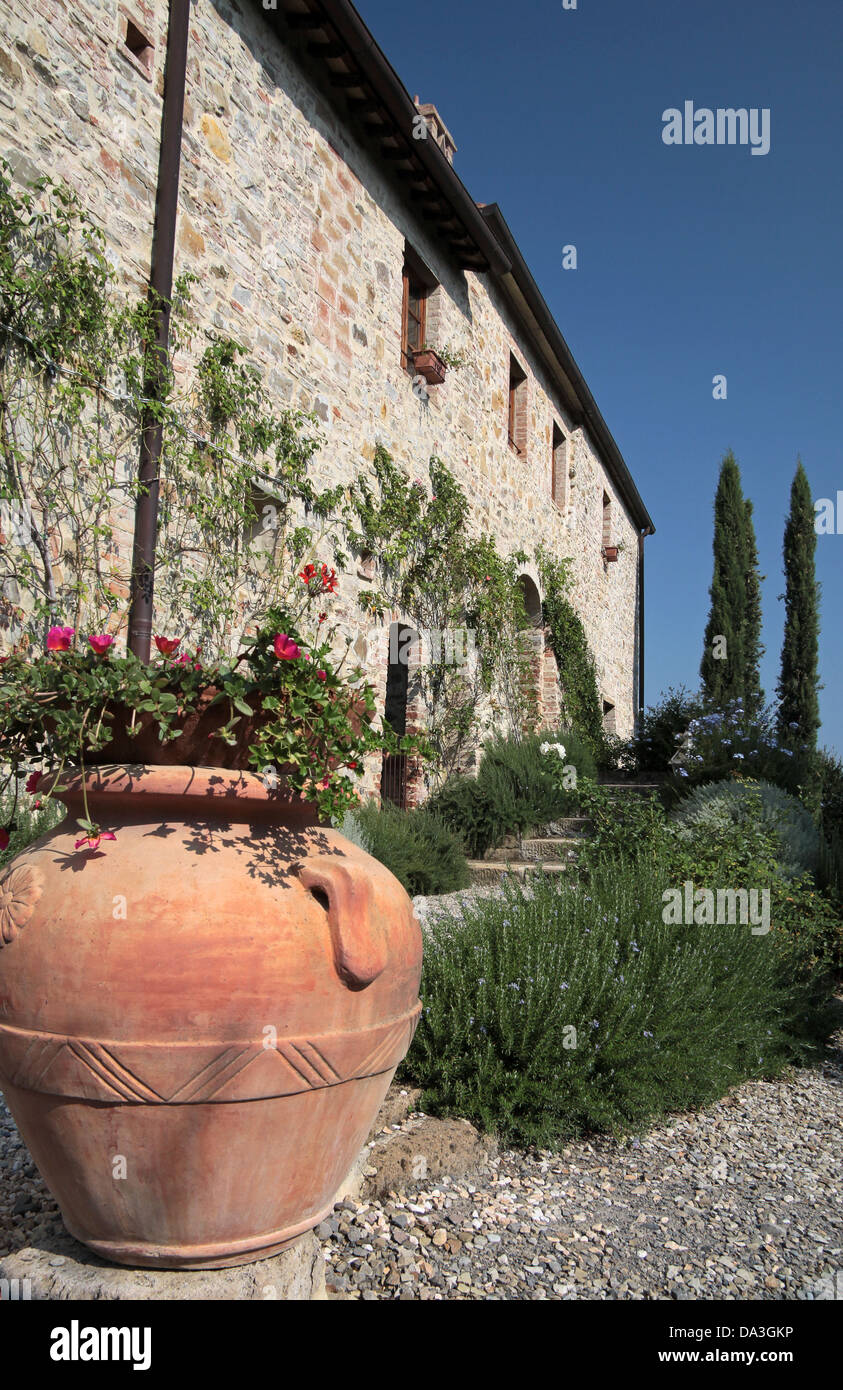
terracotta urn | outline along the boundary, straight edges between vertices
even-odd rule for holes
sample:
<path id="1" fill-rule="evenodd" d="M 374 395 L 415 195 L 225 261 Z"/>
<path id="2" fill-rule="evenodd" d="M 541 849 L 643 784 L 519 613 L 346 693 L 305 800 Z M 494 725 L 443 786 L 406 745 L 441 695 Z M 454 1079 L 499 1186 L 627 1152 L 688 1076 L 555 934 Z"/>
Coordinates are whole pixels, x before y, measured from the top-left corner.
<path id="1" fill-rule="evenodd" d="M 65 821 L 15 858 L 0 879 L 0 1088 L 71 1233 L 107 1260 L 137 1266 L 210 1269 L 271 1256 L 321 1220 L 365 1139 L 399 1061 L 407 1051 L 420 1011 L 421 932 L 406 892 L 386 868 L 334 831 L 317 825 L 313 809 L 283 793 L 274 794 L 252 773 L 205 767 L 116 765 L 96 768 L 85 775 L 89 816 L 117 838 L 77 852 L 77 818 L 84 815 L 80 774 L 63 778 L 60 798 L 69 811 Z"/>

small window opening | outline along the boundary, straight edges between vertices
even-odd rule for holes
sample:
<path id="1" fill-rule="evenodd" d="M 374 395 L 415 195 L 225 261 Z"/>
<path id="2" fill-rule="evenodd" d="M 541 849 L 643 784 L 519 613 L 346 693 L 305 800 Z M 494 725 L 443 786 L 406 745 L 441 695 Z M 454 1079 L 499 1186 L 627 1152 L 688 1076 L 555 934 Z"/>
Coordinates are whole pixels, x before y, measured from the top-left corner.
<path id="1" fill-rule="evenodd" d="M 124 41 L 126 47 L 148 75 L 151 74 L 154 50 L 153 45 L 131 18 L 126 17 L 126 25 Z"/>
<path id="2" fill-rule="evenodd" d="M 508 443 L 520 455 L 525 453 L 527 440 L 526 409 L 527 376 L 514 356 L 510 353 L 508 424 Z"/>
<path id="3" fill-rule="evenodd" d="M 553 500 L 560 508 L 564 508 L 566 500 L 567 478 L 567 440 L 558 425 L 554 423 L 552 441 L 552 476 L 551 493 Z"/>
<path id="4" fill-rule="evenodd" d="M 603 494 L 602 545 L 604 550 L 613 545 L 612 534 L 612 507 L 611 500 L 608 494 L 604 490 Z"/>

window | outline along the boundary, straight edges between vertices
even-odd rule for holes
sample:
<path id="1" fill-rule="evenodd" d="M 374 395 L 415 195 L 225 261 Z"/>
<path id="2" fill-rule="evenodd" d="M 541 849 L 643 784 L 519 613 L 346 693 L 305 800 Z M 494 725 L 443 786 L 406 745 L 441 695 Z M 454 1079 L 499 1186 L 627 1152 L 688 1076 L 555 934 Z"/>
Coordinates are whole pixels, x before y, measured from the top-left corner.
<path id="1" fill-rule="evenodd" d="M 604 490 L 603 495 L 602 548 L 611 547 L 613 543 L 612 538 L 612 507 L 611 500 L 608 494 Z"/>
<path id="2" fill-rule="evenodd" d="M 407 242 L 405 244 L 405 254 L 403 274 L 403 291 L 401 341 L 401 365 L 406 371 L 414 372 L 413 353 L 423 348 L 427 343 L 429 299 L 438 282 Z"/>
<path id="3" fill-rule="evenodd" d="M 603 723 L 604 731 L 609 735 L 616 735 L 616 709 L 614 703 L 604 699 L 602 703 L 603 709 Z"/>
<path id="4" fill-rule="evenodd" d="M 413 352 L 420 350 L 425 345 L 427 289 L 413 276 L 406 266 L 404 272 L 403 297 L 402 349 L 402 366 L 408 370 L 413 370 Z"/>
<path id="5" fill-rule="evenodd" d="M 552 435 L 552 471 L 551 494 L 554 501 L 561 509 L 566 505 L 567 484 L 567 440 L 558 425 L 554 421 Z"/>
<path id="6" fill-rule="evenodd" d="M 154 47 L 149 39 L 126 13 L 121 16 L 122 30 L 122 50 L 124 54 L 143 75 L 151 80 L 153 73 Z"/>
<path id="7" fill-rule="evenodd" d="M 527 436 L 527 376 L 513 355 L 510 354 L 508 422 L 508 443 L 519 455 L 526 454 Z"/>

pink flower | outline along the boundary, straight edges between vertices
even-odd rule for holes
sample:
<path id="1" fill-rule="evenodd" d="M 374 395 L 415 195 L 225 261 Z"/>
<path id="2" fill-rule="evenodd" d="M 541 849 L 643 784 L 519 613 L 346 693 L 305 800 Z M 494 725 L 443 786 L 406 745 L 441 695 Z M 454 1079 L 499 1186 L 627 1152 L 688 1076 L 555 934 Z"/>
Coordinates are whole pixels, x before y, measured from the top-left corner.
<path id="1" fill-rule="evenodd" d="M 316 672 L 317 678 L 325 682 L 327 678 L 325 670 L 320 670 Z"/>
<path id="2" fill-rule="evenodd" d="M 33 771 L 30 775 L 25 785 L 26 792 L 30 794 L 35 794 L 39 783 L 43 775 L 42 771 Z"/>
<path id="3" fill-rule="evenodd" d="M 70 627 L 56 626 L 52 626 L 48 632 L 46 645 L 48 651 L 69 651 L 72 639 L 75 634 L 75 629 Z"/>
<path id="4" fill-rule="evenodd" d="M 88 642 L 96 654 L 101 656 L 104 655 L 113 644 L 115 639 L 111 636 L 106 634 L 88 635 Z"/>
<path id="5" fill-rule="evenodd" d="M 8 846 L 10 837 L 7 829 L 0 826 L 0 851 L 5 850 Z"/>
<path id="6" fill-rule="evenodd" d="M 318 784 L 319 789 L 327 790 L 329 786 L 330 782 L 330 776 L 326 775 Z"/>
<path id="7" fill-rule="evenodd" d="M 294 660 L 301 656 L 301 649 L 288 635 L 283 633 L 277 635 L 274 640 L 274 654 L 281 660 Z"/>
<path id="8" fill-rule="evenodd" d="M 81 848 L 98 849 L 101 840 L 116 841 L 116 835 L 111 832 L 101 832 L 94 836 L 84 836 L 75 842 L 74 848 L 78 850 Z"/>
<path id="9" fill-rule="evenodd" d="M 181 639 L 170 639 L 159 636 L 155 636 L 154 641 L 159 652 L 166 656 L 170 656 L 178 649 Z"/>

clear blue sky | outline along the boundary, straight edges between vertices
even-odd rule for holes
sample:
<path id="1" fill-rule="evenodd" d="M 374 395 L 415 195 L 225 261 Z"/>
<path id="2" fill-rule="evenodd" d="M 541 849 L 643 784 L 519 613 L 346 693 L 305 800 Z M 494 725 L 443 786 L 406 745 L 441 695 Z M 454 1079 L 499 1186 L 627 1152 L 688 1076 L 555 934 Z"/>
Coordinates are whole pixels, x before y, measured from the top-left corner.
<path id="1" fill-rule="evenodd" d="M 843 491 L 841 308 L 843 201 L 841 194 L 843 5 L 837 0 L 583 0 L 567 11 L 560 0 L 453 0 L 447 5 L 396 4 L 394 0 L 356 0 L 359 10 L 411 93 L 438 106 L 459 147 L 454 164 L 475 200 L 499 203 L 638 483 L 658 530 L 647 543 L 647 701 L 671 683 L 696 686 L 711 575 L 712 506 L 720 458 L 730 446 L 740 462 L 746 493 L 754 503 L 764 587 L 764 685 L 769 699 L 777 681 L 783 619 L 781 543 L 792 475 L 800 452 L 816 499 Z M 821 650 L 821 741 L 843 754 L 843 710 L 838 694 L 843 676 L 843 515 L 840 536 L 818 536 L 818 574 L 823 586 Z M 771 148 L 766 156 L 752 156 L 749 147 L 668 147 L 661 141 L 663 111 L 688 100 L 700 107 L 770 108 Z M 727 375 L 728 399 L 713 400 L 713 376 Z M 562 269 L 564 245 L 577 245 L 578 269 Z"/>

